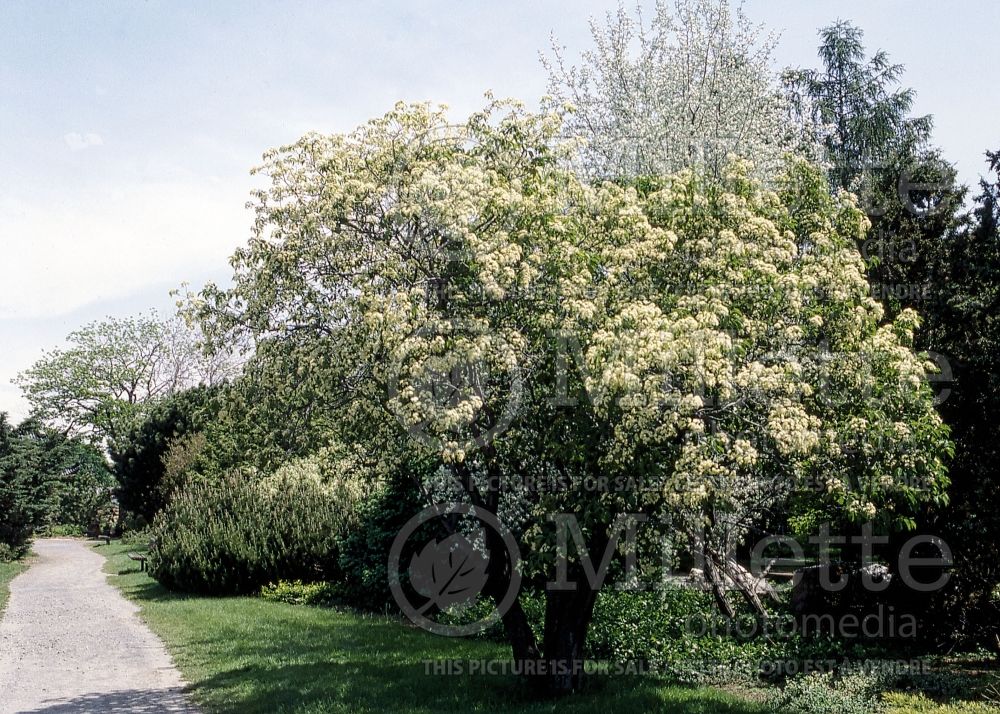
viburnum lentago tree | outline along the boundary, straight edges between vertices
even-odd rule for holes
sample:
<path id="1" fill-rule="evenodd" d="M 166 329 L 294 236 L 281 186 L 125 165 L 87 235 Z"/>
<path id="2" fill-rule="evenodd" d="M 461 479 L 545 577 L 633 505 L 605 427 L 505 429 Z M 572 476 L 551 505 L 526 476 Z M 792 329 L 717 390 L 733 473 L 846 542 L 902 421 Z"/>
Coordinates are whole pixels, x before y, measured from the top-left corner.
<path id="1" fill-rule="evenodd" d="M 554 579 L 560 555 L 576 589 L 548 588 L 544 635 L 538 643 L 517 600 L 501 615 L 517 661 L 579 662 L 600 583 L 585 577 L 580 551 L 559 552 L 556 515 L 572 515 L 580 527 L 584 549 L 598 557 L 618 542 L 613 525 L 625 514 L 656 516 L 695 540 L 708 522 L 726 520 L 738 501 L 766 510 L 808 482 L 855 519 L 897 518 L 915 500 L 940 496 L 947 439 L 925 380 L 927 365 L 908 345 L 917 317 L 909 310 L 887 325 L 869 293 L 856 243 L 869 224 L 849 194 L 830 195 L 821 170 L 801 161 L 788 163 L 774 191 L 763 186 L 746 162 L 730 162 L 713 178 L 686 171 L 660 177 L 645 189 L 583 182 L 565 164 L 564 128 L 557 114 L 530 114 L 511 102 L 495 102 L 458 125 L 429 105 L 404 105 L 346 135 L 312 135 L 267 154 L 262 171 L 270 184 L 257 195 L 257 231 L 235 256 L 232 288 L 209 287 L 196 302 L 209 335 L 221 340 L 250 337 L 259 346 L 289 340 L 320 345 L 311 361 L 300 362 L 299 382 L 339 395 L 345 417 L 336 437 L 378 451 L 377 433 L 453 478 L 461 498 L 498 516 L 519 544 L 521 563 L 513 561 L 497 534 L 485 535 L 489 578 L 483 592 L 499 601 L 514 568 L 541 588 Z M 742 577 L 718 544 L 706 543 L 712 568 L 732 578 Z M 547 681 L 553 692 L 570 691 L 578 680 L 572 669 L 554 669 Z M 638 479 L 643 488 L 588 488 L 588 479 Z"/>

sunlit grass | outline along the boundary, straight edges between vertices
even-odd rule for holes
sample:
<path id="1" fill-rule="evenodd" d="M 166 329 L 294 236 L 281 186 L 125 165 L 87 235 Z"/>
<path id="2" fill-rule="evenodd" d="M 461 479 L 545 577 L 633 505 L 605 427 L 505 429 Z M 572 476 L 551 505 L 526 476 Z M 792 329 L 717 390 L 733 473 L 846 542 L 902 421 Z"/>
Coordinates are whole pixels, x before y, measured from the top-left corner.
<path id="1" fill-rule="evenodd" d="M 742 713 L 763 712 L 762 707 L 716 690 L 666 686 L 648 676 L 599 681 L 587 695 L 558 701 L 537 699 L 513 676 L 445 676 L 426 673 L 424 661 L 447 659 L 468 660 L 508 658 L 508 649 L 496 643 L 433 636 L 391 618 L 263 601 L 257 598 L 205 598 L 171 594 L 143 573 L 126 557 L 129 548 L 118 544 L 96 548 L 109 558 L 110 579 L 141 606 L 143 618 L 165 642 L 190 685 L 193 698 L 209 713 L 333 713 L 544 712 L 597 713 L 612 712 Z"/>
<path id="2" fill-rule="evenodd" d="M 21 561 L 7 562 L 0 562 L 0 613 L 2 613 L 9 597 L 9 586 L 11 581 L 28 567 L 30 560 L 26 559 Z"/>
<path id="3" fill-rule="evenodd" d="M 507 659 L 510 653 L 505 646 L 485 641 L 447 638 L 431 635 L 393 618 L 332 609 L 269 602 L 253 597 L 213 598 L 172 594 L 142 572 L 126 555 L 134 548 L 117 544 L 96 547 L 105 556 L 112 583 L 140 605 L 143 618 L 164 641 L 191 687 L 192 698 L 209 714 L 305 714 L 398 712 L 405 714 L 488 712 L 540 713 L 675 712 L 682 714 L 762 714 L 770 709 L 750 699 L 747 691 L 671 686 L 649 676 L 595 680 L 585 694 L 556 701 L 537 698 L 514 676 L 440 675 L 426 672 L 425 661 Z M 885 713 L 970 714 L 1000 711 L 984 702 L 940 704 L 920 694 L 892 693 L 885 695 Z M 753 700 L 768 698 L 765 690 L 754 691 Z"/>

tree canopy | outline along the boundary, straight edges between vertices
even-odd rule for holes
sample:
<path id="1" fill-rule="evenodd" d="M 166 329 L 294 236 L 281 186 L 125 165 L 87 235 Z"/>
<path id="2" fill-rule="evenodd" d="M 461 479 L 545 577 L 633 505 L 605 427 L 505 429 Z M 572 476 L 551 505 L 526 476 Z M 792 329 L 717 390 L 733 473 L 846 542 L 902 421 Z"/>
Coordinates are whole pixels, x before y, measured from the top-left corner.
<path id="1" fill-rule="evenodd" d="M 550 56 L 542 56 L 548 73 L 551 104 L 568 110 L 564 132 L 585 142 L 578 158 L 585 175 L 603 179 L 670 174 L 683 168 L 698 167 L 719 174 L 730 155 L 754 160 L 755 174 L 768 179 L 780 173 L 786 153 L 794 152 L 817 158 L 817 137 L 809 110 L 796 112 L 777 81 L 771 65 L 776 38 L 753 25 L 739 7 L 733 8 L 727 0 L 657 0 L 648 25 L 638 9 L 633 14 L 621 7 L 603 23 L 591 20 L 592 47 L 583 53 L 580 65 L 572 65 L 555 39 Z"/>
<path id="2" fill-rule="evenodd" d="M 930 116 L 910 117 L 915 95 L 913 88 L 897 87 L 904 70 L 903 65 L 891 62 L 887 53 L 881 49 L 866 60 L 862 29 L 848 21 L 839 21 L 820 30 L 821 43 L 818 52 L 823 68 L 788 70 L 783 79 L 800 111 L 812 111 L 815 121 L 825 129 L 825 146 L 827 157 L 833 165 L 833 181 L 835 185 L 852 190 L 861 188 L 856 182 L 864 174 L 885 169 L 902 154 L 910 154 L 928 140 L 933 123 Z"/>
<path id="3" fill-rule="evenodd" d="M 228 374 L 224 360 L 203 356 L 193 333 L 179 319 L 163 320 L 151 313 L 133 318 L 111 318 L 84 326 L 66 337 L 70 347 L 50 351 L 16 379 L 38 418 L 71 434 L 87 436 L 99 444 L 114 444 L 139 423 L 152 402 L 195 384 L 220 380 Z"/>
<path id="4" fill-rule="evenodd" d="M 819 170 L 799 161 L 788 164 L 777 191 L 764 188 L 741 162 L 730 163 L 716 180 L 685 172 L 666 177 L 651 190 L 584 182 L 564 167 L 559 116 L 531 114 L 510 103 L 495 102 L 457 126 L 428 105 L 403 105 L 347 135 L 311 136 L 269 154 L 262 170 L 271 184 L 257 195 L 256 236 L 234 256 L 235 276 L 231 289 L 208 288 L 195 306 L 212 338 L 321 345 L 300 368 L 298 383 L 340 395 L 342 415 L 336 438 L 371 445 L 372 434 L 402 446 L 404 458 L 431 458 L 461 486 L 461 497 L 500 516 L 519 539 L 527 572 L 551 573 L 554 535 L 545 514 L 575 513 L 594 553 L 611 542 L 614 515 L 625 513 L 670 514 L 693 538 L 706 519 L 726 519 L 747 498 L 768 509 L 808 482 L 853 518 L 897 520 L 917 501 L 941 498 L 948 441 L 925 380 L 930 367 L 909 347 L 918 317 L 906 310 L 890 323 L 870 295 L 856 244 L 870 224 L 848 194 L 830 194 Z M 579 656 L 596 588 L 584 586 L 573 592 L 549 592 L 554 608 L 543 645 L 547 659 Z M 518 658 L 537 657 L 538 650 L 515 605 L 504 619 Z M 579 487 L 580 480 L 594 475 L 639 477 L 654 488 L 597 491 Z M 510 574 L 498 543 L 488 541 L 492 581 Z M 527 476 L 535 483 L 562 476 L 575 486 L 552 491 L 518 487 Z M 731 565 L 716 552 L 720 569 Z"/>

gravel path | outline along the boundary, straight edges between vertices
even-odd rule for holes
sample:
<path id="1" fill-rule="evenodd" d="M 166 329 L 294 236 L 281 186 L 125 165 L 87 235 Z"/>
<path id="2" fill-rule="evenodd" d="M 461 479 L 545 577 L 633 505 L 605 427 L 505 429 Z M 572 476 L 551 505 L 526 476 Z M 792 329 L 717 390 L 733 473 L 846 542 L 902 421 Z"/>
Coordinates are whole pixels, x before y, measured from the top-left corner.
<path id="1" fill-rule="evenodd" d="M 90 714 L 118 712 L 141 714 L 196 714 L 182 693 L 183 682 L 161 642 L 137 616 L 138 608 L 124 598 L 101 571 L 105 560 L 84 542 L 67 539 L 46 539 L 35 542 L 36 561 L 11 583 L 11 597 L 0 625 L 0 714 L 43 712 L 50 714 Z"/>

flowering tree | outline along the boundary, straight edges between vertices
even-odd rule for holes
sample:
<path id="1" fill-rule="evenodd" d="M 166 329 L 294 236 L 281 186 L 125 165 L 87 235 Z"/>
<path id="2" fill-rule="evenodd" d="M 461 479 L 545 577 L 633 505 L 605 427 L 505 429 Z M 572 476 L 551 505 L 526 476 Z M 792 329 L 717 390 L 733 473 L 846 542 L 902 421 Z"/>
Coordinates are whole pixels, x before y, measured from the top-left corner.
<path id="1" fill-rule="evenodd" d="M 779 88 L 770 66 L 775 39 L 751 24 L 741 10 L 733 10 L 727 0 L 658 0 L 648 26 L 637 9 L 635 17 L 622 8 L 614 15 L 609 14 L 605 26 L 591 20 L 594 47 L 583 54 L 581 66 L 570 66 L 560 45 L 553 42 L 551 57 L 542 57 L 550 76 L 549 91 L 556 104 L 574 108 L 567 118 L 566 131 L 587 141 L 581 161 L 586 175 L 604 178 L 661 175 L 697 165 L 718 173 L 730 154 L 754 158 L 757 175 L 770 178 L 780 170 L 786 152 L 811 149 L 813 132 L 808 110 L 794 110 Z"/>
<path id="2" fill-rule="evenodd" d="M 221 340 L 252 338 L 260 347 L 288 341 L 321 345 L 299 368 L 300 382 L 343 399 L 337 436 L 380 451 L 380 438 L 450 474 L 474 507 L 498 514 L 519 542 L 523 563 L 513 563 L 498 534 L 487 534 L 488 594 L 499 601 L 514 567 L 543 584 L 560 568 L 577 581 L 575 589 L 548 588 L 544 638 L 537 643 L 517 600 L 502 615 L 517 660 L 579 661 L 599 584 L 585 577 L 584 551 L 600 554 L 619 543 L 613 525 L 622 514 L 670 515 L 694 539 L 707 521 L 726 519 L 738 500 L 753 498 L 760 509 L 773 506 L 808 479 L 821 484 L 824 497 L 856 518 L 893 517 L 913 501 L 939 495 L 946 438 L 924 381 L 926 365 L 907 345 L 916 319 L 912 312 L 880 327 L 881 309 L 870 297 L 855 244 L 868 222 L 847 194 L 830 196 L 819 169 L 791 163 L 776 193 L 752 178 L 746 164 L 732 163 L 712 180 L 686 171 L 655 181 L 650 190 L 585 183 L 565 167 L 559 117 L 529 114 L 512 104 L 495 102 L 456 126 L 437 108 L 404 105 L 345 136 L 310 136 L 267 155 L 263 170 L 271 184 L 257 196 L 257 234 L 235 256 L 232 288 L 208 287 L 196 304 L 208 333 Z M 553 514 L 572 514 L 581 528 L 580 551 L 560 549 Z M 551 689 L 565 692 L 576 684 L 572 669 L 552 674 Z M 710 542 L 705 549 L 714 568 L 736 572 Z M 588 478 L 611 484 L 639 478 L 644 487 L 588 488 Z"/>

